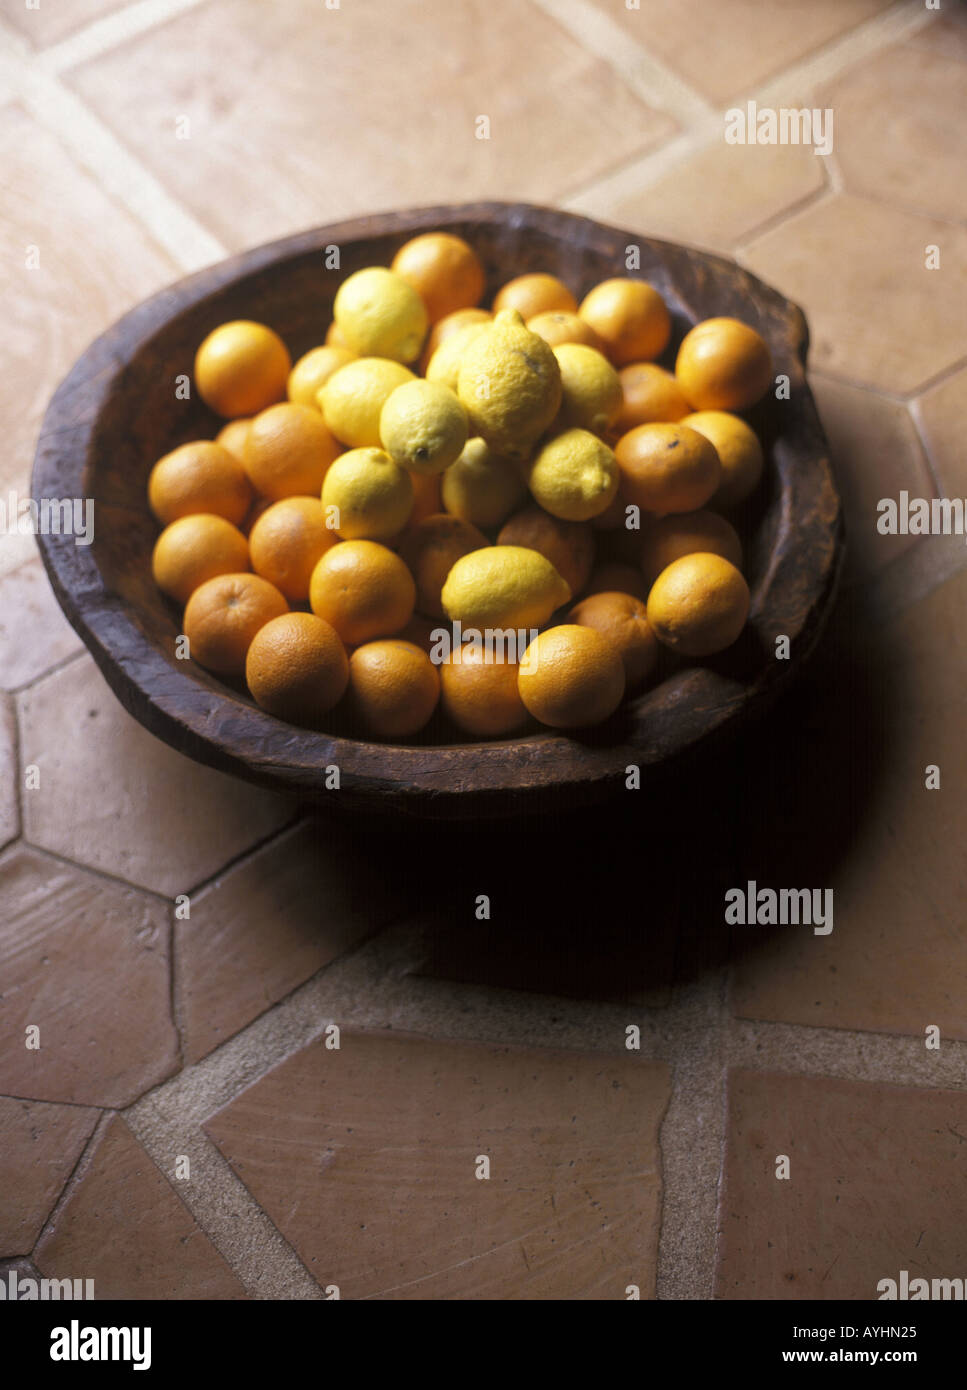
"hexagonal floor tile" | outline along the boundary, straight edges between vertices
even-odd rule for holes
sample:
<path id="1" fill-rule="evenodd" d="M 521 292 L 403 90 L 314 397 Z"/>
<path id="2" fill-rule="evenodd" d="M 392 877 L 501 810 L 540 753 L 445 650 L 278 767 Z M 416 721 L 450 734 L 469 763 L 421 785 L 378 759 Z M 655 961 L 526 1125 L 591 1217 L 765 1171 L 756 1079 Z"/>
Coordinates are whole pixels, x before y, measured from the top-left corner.
<path id="1" fill-rule="evenodd" d="M 0 579 L 0 689 L 11 690 L 28 684 L 72 654 L 81 651 L 83 644 L 66 620 L 54 595 L 40 559 L 33 559 Z"/>
<path id="2" fill-rule="evenodd" d="M 30 842 L 173 898 L 214 875 L 228 861 L 281 827 L 295 813 L 292 802 L 200 765 L 168 748 L 126 713 L 88 657 L 43 680 L 19 696 L 24 766 L 39 768 L 39 787 L 24 792 L 24 834 Z"/>
<path id="3" fill-rule="evenodd" d="M 967 229 L 907 212 L 846 193 L 825 199 L 753 240 L 742 252 L 742 262 L 804 308 L 811 327 L 811 364 L 822 371 L 894 394 L 911 393 L 964 356 L 962 320 L 951 308 L 967 298 Z M 940 268 L 926 269 L 928 246 L 940 247 Z"/>
<path id="4" fill-rule="evenodd" d="M 170 1008 L 168 920 L 163 905 L 140 893 L 63 863 L 23 846 L 14 846 L 0 861 L 0 897 L 5 907 L 0 919 L 0 1093 L 83 1105 L 124 1106 L 177 1068 L 178 1044 Z"/>
<path id="5" fill-rule="evenodd" d="M 964 440 L 967 433 L 967 366 L 950 376 L 919 398 L 916 405 L 927 447 L 945 495 L 967 497 L 967 455 L 964 448 Z"/>
<path id="6" fill-rule="evenodd" d="M 156 1167 L 120 1117 L 113 1117 L 99 1137 L 97 1146 L 52 1225 L 45 1231 L 34 1254 L 35 1263 L 44 1277 L 93 1279 L 95 1298 L 132 1300 L 169 1299 L 223 1300 L 247 1297 L 243 1287 L 160 1170 Z"/>
<path id="7" fill-rule="evenodd" d="M 205 1128 L 321 1285 L 337 1284 L 344 1299 L 625 1299 L 631 1283 L 648 1299 L 654 1292 L 661 1195 L 658 1131 L 670 1092 L 667 1067 L 621 1056 L 583 1055 L 344 1031 L 337 1051 L 320 1039 L 282 1063 L 206 1122 Z"/>
<path id="8" fill-rule="evenodd" d="M 96 1124 L 98 1113 L 95 1109 L 0 1097 L 0 1250 L 10 1255 L 25 1254 L 33 1249 L 42 1227 L 60 1194 Z"/>
<path id="9" fill-rule="evenodd" d="M 17 729 L 13 703 L 0 694 L 0 849 L 19 834 Z"/>

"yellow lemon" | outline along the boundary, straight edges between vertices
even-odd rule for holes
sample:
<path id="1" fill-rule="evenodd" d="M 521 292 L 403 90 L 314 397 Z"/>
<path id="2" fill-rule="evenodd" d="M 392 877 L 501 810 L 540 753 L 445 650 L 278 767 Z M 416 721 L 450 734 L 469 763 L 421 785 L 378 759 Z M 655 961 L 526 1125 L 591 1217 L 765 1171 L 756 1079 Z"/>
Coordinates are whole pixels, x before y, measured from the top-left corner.
<path id="1" fill-rule="evenodd" d="M 419 293 L 401 275 L 384 267 L 375 266 L 363 269 L 349 276 L 337 291 L 333 306 L 334 320 L 346 345 L 360 356 L 385 357 L 401 363 L 411 362 L 417 358 L 428 328 L 427 310 Z"/>
<path id="2" fill-rule="evenodd" d="M 562 387 L 562 401 L 557 423 L 564 428 L 576 427 L 602 434 L 616 419 L 623 403 L 623 391 L 618 374 L 600 351 L 584 344 L 568 343 L 552 348 L 560 368 Z"/>
<path id="3" fill-rule="evenodd" d="M 327 518 L 335 518 L 335 528 L 345 540 L 386 540 L 397 535 L 407 523 L 413 508 L 413 487 L 408 473 L 383 451 L 372 447 L 353 449 L 337 458 L 327 472 L 322 489 L 322 502 Z"/>
<path id="4" fill-rule="evenodd" d="M 565 520 L 583 521 L 602 514 L 611 503 L 618 489 L 619 472 L 614 453 L 602 440 L 587 430 L 574 428 L 564 431 L 545 444 L 531 462 L 528 473 L 528 486 L 536 501 L 552 515 Z"/>
<path id="5" fill-rule="evenodd" d="M 328 345 L 312 348 L 297 361 L 289 374 L 287 384 L 287 396 L 290 401 L 314 409 L 319 409 L 317 394 L 336 370 L 355 359 L 356 354 L 345 348 Z"/>
<path id="6" fill-rule="evenodd" d="M 527 494 L 517 463 L 498 454 L 482 439 L 478 437 L 468 441 L 458 458 L 444 473 L 442 481 L 442 501 L 447 513 L 485 529 L 499 526 L 519 507 Z"/>
<path id="7" fill-rule="evenodd" d="M 725 411 L 707 410 L 686 415 L 681 422 L 705 436 L 714 446 L 721 462 L 721 482 L 710 502 L 712 507 L 730 508 L 745 500 L 757 488 L 763 469 L 763 452 L 758 437 L 748 424 L 735 415 Z"/>
<path id="8" fill-rule="evenodd" d="M 398 386 L 416 379 L 413 373 L 399 363 L 378 357 L 362 357 L 336 370 L 317 394 L 317 400 L 329 429 L 340 440 L 351 447 L 380 446 L 379 421 L 383 406 L 390 395 Z"/>
<path id="9" fill-rule="evenodd" d="M 457 391 L 460 368 L 465 354 L 469 346 L 485 328 L 490 327 L 490 320 L 476 320 L 465 324 L 446 336 L 432 354 L 426 368 L 426 380 L 446 385 L 453 391 Z"/>
<path id="10" fill-rule="evenodd" d="M 551 563 L 536 551 L 514 546 L 494 546 L 471 552 L 456 561 L 449 573 L 441 595 L 443 606 L 450 619 L 475 629 L 518 628 L 541 627 L 570 596 L 569 587 Z"/>
<path id="11" fill-rule="evenodd" d="M 458 395 L 468 411 L 472 431 L 482 437 L 498 451 L 512 457 L 523 457 L 554 419 L 560 406 L 562 393 L 560 368 L 551 347 L 540 337 L 527 329 L 519 312 L 511 309 L 498 313 L 492 325 L 484 325 L 467 347 L 458 372 Z"/>
<path id="12" fill-rule="evenodd" d="M 440 474 L 458 458 L 467 440 L 468 424 L 466 411 L 450 388 L 439 383 L 418 379 L 397 387 L 384 404 L 380 417 L 380 437 L 384 450 L 402 467 L 419 474 Z"/>

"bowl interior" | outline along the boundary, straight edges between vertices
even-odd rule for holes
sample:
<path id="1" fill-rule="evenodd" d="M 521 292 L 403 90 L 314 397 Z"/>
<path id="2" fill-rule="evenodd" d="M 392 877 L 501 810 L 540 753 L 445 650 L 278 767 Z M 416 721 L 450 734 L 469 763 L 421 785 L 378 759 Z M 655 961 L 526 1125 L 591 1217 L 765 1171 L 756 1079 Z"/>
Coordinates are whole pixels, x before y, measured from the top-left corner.
<path id="1" fill-rule="evenodd" d="M 64 537 L 42 537 L 45 560 L 65 608 L 131 712 L 185 751 L 263 782 L 284 783 L 315 795 L 323 769 L 337 763 L 358 791 L 401 792 L 411 800 L 451 799 L 463 792 L 522 794 L 529 787 L 613 785 L 629 761 L 653 765 L 700 739 L 773 687 L 787 672 L 775 657 L 775 637 L 785 633 L 804 652 L 815 636 L 837 569 L 838 506 L 819 423 L 804 377 L 805 325 L 797 308 L 728 261 L 600 225 L 572 215 L 516 205 L 485 205 L 467 208 L 429 209 L 326 228 L 254 251 L 184 281 L 132 312 L 85 354 L 52 403 L 38 453 L 34 494 L 52 496 L 56 478 L 95 502 L 95 538 L 89 555 L 69 554 Z M 682 335 L 700 318 L 731 313 L 756 327 L 770 343 L 777 372 L 789 378 L 788 398 L 769 397 L 747 417 L 761 436 L 767 457 L 764 481 L 754 500 L 732 518 L 742 536 L 753 602 L 747 633 L 734 648 L 700 667 L 666 662 L 655 685 L 624 706 L 610 723 L 575 739 L 536 729 L 512 740 L 467 744 L 438 716 L 417 742 L 399 747 L 355 741 L 336 723 L 328 736 L 290 728 L 261 713 L 246 693 L 175 657 L 181 614 L 156 590 L 149 559 L 159 529 L 147 507 L 145 484 L 154 461 L 183 441 L 213 437 L 222 423 L 195 394 L 191 383 L 195 349 L 210 329 L 231 318 L 265 321 L 283 337 L 294 359 L 324 339 L 337 287 L 348 274 L 368 264 L 386 264 L 409 236 L 432 227 L 455 231 L 474 245 L 488 273 L 485 304 L 507 279 L 530 270 L 547 270 L 563 279 L 579 299 L 601 279 L 630 273 L 649 280 L 663 293 L 673 317 L 673 337 L 661 363 L 671 368 Z M 67 425 L 75 428 L 71 450 L 63 444 Z"/>

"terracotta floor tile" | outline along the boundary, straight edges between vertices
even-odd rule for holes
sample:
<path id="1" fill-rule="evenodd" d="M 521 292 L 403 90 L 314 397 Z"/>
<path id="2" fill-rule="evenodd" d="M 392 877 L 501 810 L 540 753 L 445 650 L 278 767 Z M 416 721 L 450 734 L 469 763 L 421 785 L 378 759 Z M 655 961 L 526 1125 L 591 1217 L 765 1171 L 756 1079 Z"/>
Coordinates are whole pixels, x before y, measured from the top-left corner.
<path id="1" fill-rule="evenodd" d="M 0 977 L 4 1007 L 0 1013 L 0 1092 L 16 1096 L 86 1105 L 125 1106 L 176 1069 L 178 1044 L 170 1014 L 167 923 L 162 904 L 18 845 L 0 861 L 0 895 L 5 907 L 0 919 Z M 26 1035 L 32 1025 L 40 1034 Z M 39 1046 L 26 1046 L 31 1037 Z"/>
<path id="2" fill-rule="evenodd" d="M 961 306 L 967 301 L 967 231 L 848 194 L 823 200 L 756 239 L 743 251 L 742 262 L 804 308 L 811 327 L 812 367 L 896 394 L 911 392 L 964 355 Z M 926 247 L 941 246 L 941 269 L 925 269 Z"/>
<path id="3" fill-rule="evenodd" d="M 114 1117 L 101 1137 L 91 1159 L 53 1225 L 43 1234 L 33 1258 L 46 1277 L 93 1278 L 96 1298 L 132 1300 L 169 1299 L 227 1300 L 246 1297 L 243 1287 L 170 1184 L 140 1146 L 122 1119 Z"/>
<path id="4" fill-rule="evenodd" d="M 17 736 L 15 715 L 12 703 L 7 697 L 0 696 L 0 849 L 19 834 L 19 814 L 16 782 L 19 774 L 17 751 Z"/>
<path id="5" fill-rule="evenodd" d="M 380 877 L 368 879 L 361 873 L 351 837 L 334 826 L 309 822 L 265 848 L 236 868 L 230 869 L 192 902 L 190 919 L 176 921 L 176 990 L 187 1061 L 194 1063 L 324 966 L 366 937 L 394 914 L 394 900 Z"/>
<path id="6" fill-rule="evenodd" d="M 590 56 L 537 7 L 508 0 L 472 0 L 445 9 L 445 23 L 434 23 L 424 0 L 323 9 L 313 0 L 289 0 L 267 25 L 261 0 L 215 0 L 72 72 L 68 80 L 181 200 L 232 249 L 348 215 L 402 206 L 487 197 L 547 201 L 656 143 L 672 131 L 672 123 L 637 100 L 605 63 Z M 175 139 L 175 121 L 182 114 L 191 119 L 191 139 Z M 475 137 L 478 116 L 490 118 L 490 140 Z M 253 53 L 258 53 L 260 81 L 254 88 L 250 77 Z M 536 53 L 541 80 L 534 81 Z"/>
<path id="7" fill-rule="evenodd" d="M 888 0 L 789 0 L 779 5 L 762 5 L 756 0 L 681 0 L 671 7 L 663 0 L 640 0 L 640 9 L 630 10 L 622 0 L 590 0 L 595 6 L 621 25 L 630 36 L 660 58 L 713 102 L 744 93 L 887 7 Z"/>
<path id="8" fill-rule="evenodd" d="M 951 376 L 919 398 L 918 409 L 926 444 L 945 495 L 967 497 L 967 455 L 964 448 L 964 440 L 967 433 L 967 367 Z"/>
<path id="9" fill-rule="evenodd" d="M 338 1052 L 317 1041 L 286 1061 L 208 1121 L 204 1126 L 321 1285 L 338 1284 L 343 1298 L 430 1299 L 621 1299 L 634 1282 L 644 1298 L 653 1296 L 660 1202 L 658 1129 L 668 1098 L 669 1074 L 663 1065 L 613 1057 L 519 1050 L 413 1038 L 343 1032 Z M 490 1180 L 475 1177 L 478 1154 L 490 1158 Z"/>
<path id="10" fill-rule="evenodd" d="M 0 579 L 0 688 L 11 690 L 30 682 L 68 656 L 82 648 L 82 643 L 68 623 L 54 595 L 40 559 L 33 559 Z"/>
<path id="11" fill-rule="evenodd" d="M 0 205 L 0 237 L 15 252 L 6 257 L 2 282 L 8 351 L 0 381 L 0 412 L 8 423 L 0 466 L 0 496 L 5 503 L 11 490 L 28 496 L 33 454 L 43 412 L 53 391 L 81 351 L 122 312 L 178 275 L 177 268 L 151 243 L 141 228 L 99 188 L 51 134 L 18 108 L 6 110 L 0 125 L 0 166 L 4 171 L 4 195 Z M 8 572 L 37 554 L 33 536 L 0 536 L 0 573 Z M 40 260 L 37 269 L 26 268 L 29 247 L 36 247 Z M 65 7 L 43 6 L 54 15 Z"/>
<path id="12" fill-rule="evenodd" d="M 67 4 L 51 3 L 45 0 L 34 8 L 28 9 L 24 0 L 0 0 L 0 15 L 17 29 L 37 48 L 43 48 L 61 40 L 86 25 L 124 7 L 125 0 L 72 0 Z"/>
<path id="13" fill-rule="evenodd" d="M 967 1038 L 967 939 L 961 922 L 967 875 L 962 846 L 967 835 L 967 750 L 960 732 L 967 640 L 962 619 L 967 596 L 967 572 L 960 573 L 891 623 L 885 624 L 854 589 L 844 597 L 834 632 L 800 693 L 785 711 L 785 738 L 762 748 L 742 790 L 745 811 L 736 827 L 743 843 L 737 848 L 732 886 L 833 888 L 833 933 L 817 937 L 808 926 L 733 927 L 737 947 L 745 952 L 736 966 L 732 997 L 734 1011 L 743 1017 L 911 1035 L 923 1044 L 925 1026 L 936 1023 L 945 1037 Z M 940 767 L 940 788 L 928 791 L 924 777 L 929 764 Z"/>
<path id="14" fill-rule="evenodd" d="M 949 57 L 955 57 L 963 61 L 967 60 L 967 12 L 956 1 L 953 6 L 942 5 L 944 13 L 934 18 L 915 33 L 909 41 L 912 46 L 944 54 Z"/>
<path id="15" fill-rule="evenodd" d="M 723 138 L 685 159 L 639 194 L 603 206 L 597 215 L 618 225 L 640 227 L 646 234 L 718 251 L 727 251 L 775 216 L 823 187 L 825 180 L 823 162 L 806 146 L 727 145 Z"/>
<path id="16" fill-rule="evenodd" d="M 727 1299 L 876 1300 L 881 1279 L 899 1280 L 902 1269 L 912 1278 L 962 1278 L 967 1240 L 967 1192 L 963 1180 L 964 1137 L 967 1132 L 967 1094 L 737 1070 L 730 1074 L 726 1155 L 719 1218 L 720 1240 L 716 1278 L 716 1296 Z M 789 1157 L 789 1180 L 776 1178 L 778 1155 Z"/>
<path id="17" fill-rule="evenodd" d="M 36 764 L 40 770 L 40 787 L 24 794 L 25 836 L 30 842 L 174 898 L 208 879 L 230 860 L 283 825 L 294 814 L 291 802 L 212 770 L 179 754 L 150 734 L 121 707 L 90 658 L 84 658 L 19 695 L 25 765 Z"/>
<path id="18" fill-rule="evenodd" d="M 855 578 L 869 576 L 917 542 L 917 537 L 906 535 L 881 535 L 877 529 L 877 503 L 886 496 L 896 499 L 902 489 L 914 496 L 931 498 L 936 490 L 912 419 L 906 407 L 862 389 L 813 375 L 810 382 L 830 445 L 831 456 L 844 505 L 848 540 L 848 577 Z"/>
<path id="19" fill-rule="evenodd" d="M 967 214 L 967 188 L 962 174 L 967 157 L 967 112 L 963 98 L 965 77 L 962 64 L 952 57 L 903 43 L 877 54 L 851 68 L 817 93 L 816 104 L 835 110 L 835 155 L 848 190 L 941 218 L 961 221 Z"/>
<path id="20" fill-rule="evenodd" d="M 30 1252 L 94 1128 L 98 1115 L 97 1110 L 73 1106 L 57 1105 L 0 1097 L 0 1250 L 12 1255 Z"/>
<path id="21" fill-rule="evenodd" d="M 29 1259 L 22 1258 L 10 1260 L 0 1260 L 0 1282 L 7 1291 L 7 1300 L 11 1298 L 9 1279 L 13 1276 L 17 1281 L 35 1280 L 39 1282 L 40 1276 L 39 1272 Z M 18 1295 L 19 1301 L 35 1301 L 36 1295 L 27 1296 L 21 1288 Z"/>

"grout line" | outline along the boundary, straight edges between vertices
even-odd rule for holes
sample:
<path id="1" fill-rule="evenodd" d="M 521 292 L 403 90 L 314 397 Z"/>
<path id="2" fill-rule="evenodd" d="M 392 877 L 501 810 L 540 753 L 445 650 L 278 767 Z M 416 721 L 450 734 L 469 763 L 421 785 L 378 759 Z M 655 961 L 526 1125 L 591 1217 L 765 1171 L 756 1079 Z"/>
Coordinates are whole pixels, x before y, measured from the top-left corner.
<path id="1" fill-rule="evenodd" d="M 198 6 L 203 0 L 136 0 L 138 1 L 92 22 L 73 34 L 36 54 L 39 64 L 53 74 L 58 74 L 92 59 Z"/>
<path id="2" fill-rule="evenodd" d="M 88 654 L 87 649 L 82 643 L 79 649 L 58 660 L 21 685 L 11 688 L 7 693 L 13 696 L 19 696 L 27 693 L 50 677 L 61 672 L 67 667 Z M 49 581 L 45 573 L 45 581 L 49 586 Z"/>
<path id="3" fill-rule="evenodd" d="M 967 567 L 967 545 L 963 536 L 951 535 L 926 535 L 860 586 L 869 604 L 871 618 L 882 623 L 893 622 Z"/>
<path id="4" fill-rule="evenodd" d="M 0 692 L 0 717 L 6 717 L 10 725 L 12 774 L 14 778 L 14 807 L 16 815 L 16 825 L 13 835 L 0 846 L 2 852 L 22 841 L 24 830 L 24 807 L 23 803 L 24 787 L 23 769 L 24 765 L 20 721 L 15 699 L 10 693 Z"/>
<path id="5" fill-rule="evenodd" d="M 113 1110 L 102 1110 L 96 1120 L 88 1139 L 70 1173 L 64 1183 L 59 1195 L 42 1226 L 30 1253 L 30 1258 L 36 1263 L 34 1257 L 38 1246 L 49 1229 L 53 1227 L 77 1186 L 78 1181 L 88 1169 L 105 1131 L 117 1112 Z"/>
<path id="6" fill-rule="evenodd" d="M 582 48 L 609 63 L 636 95 L 652 109 L 668 113 L 680 126 L 689 126 L 711 115 L 712 108 L 703 96 L 676 72 L 634 39 L 602 10 L 584 0 L 533 0 L 534 4 L 566 31 Z"/>
<path id="7" fill-rule="evenodd" d="M 837 193 L 830 182 L 824 179 L 823 185 L 802 196 L 749 229 L 732 244 L 732 253 L 735 260 L 741 264 L 740 256 L 758 240 L 799 215 L 836 197 Z"/>

